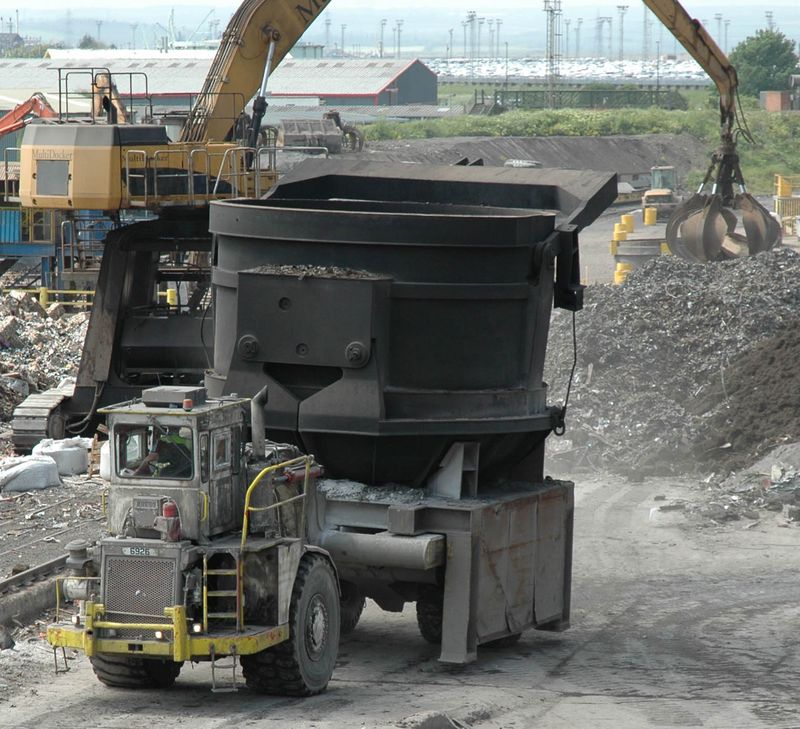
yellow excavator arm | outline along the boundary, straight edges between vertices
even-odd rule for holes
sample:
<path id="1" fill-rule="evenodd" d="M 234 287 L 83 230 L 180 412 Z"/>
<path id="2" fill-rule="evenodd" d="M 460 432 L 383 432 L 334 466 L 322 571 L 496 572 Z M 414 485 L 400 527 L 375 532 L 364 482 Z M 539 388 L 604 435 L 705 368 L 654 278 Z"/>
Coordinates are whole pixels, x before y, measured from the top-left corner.
<path id="1" fill-rule="evenodd" d="M 223 34 L 220 45 L 199 96 L 183 128 L 180 142 L 223 142 L 246 105 L 260 89 L 266 71 L 271 73 L 315 19 L 320 15 L 331 0 L 245 0 L 236 11 Z M 270 44 L 274 40 L 274 47 L 269 68 L 265 70 Z"/>
<path id="2" fill-rule="evenodd" d="M 721 126 L 731 132 L 735 116 L 736 94 L 738 87 L 738 79 L 736 71 L 725 54 L 720 48 L 698 20 L 692 18 L 677 0 L 641 0 L 646 5 L 708 75 L 716 85 L 720 98 Z"/>

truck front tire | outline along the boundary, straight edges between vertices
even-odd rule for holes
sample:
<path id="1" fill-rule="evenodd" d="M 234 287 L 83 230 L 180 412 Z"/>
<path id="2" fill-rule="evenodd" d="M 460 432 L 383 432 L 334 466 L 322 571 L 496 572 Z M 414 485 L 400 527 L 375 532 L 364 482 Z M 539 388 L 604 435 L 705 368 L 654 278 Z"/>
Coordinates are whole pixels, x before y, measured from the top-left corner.
<path id="1" fill-rule="evenodd" d="M 247 687 L 263 693 L 290 696 L 308 696 L 320 693 L 327 687 L 337 659 L 340 633 L 340 610 L 338 586 L 335 574 L 328 560 L 320 554 L 307 553 L 300 562 L 291 597 L 289 626 L 290 636 L 287 641 L 252 655 L 241 656 L 240 662 Z"/>
<path id="2" fill-rule="evenodd" d="M 117 688 L 128 688 L 132 689 L 155 688 L 165 689 L 173 685 L 179 674 L 183 664 L 161 659 L 148 659 L 124 655 L 106 654 L 98 654 L 89 658 L 96 677 L 106 686 Z"/>

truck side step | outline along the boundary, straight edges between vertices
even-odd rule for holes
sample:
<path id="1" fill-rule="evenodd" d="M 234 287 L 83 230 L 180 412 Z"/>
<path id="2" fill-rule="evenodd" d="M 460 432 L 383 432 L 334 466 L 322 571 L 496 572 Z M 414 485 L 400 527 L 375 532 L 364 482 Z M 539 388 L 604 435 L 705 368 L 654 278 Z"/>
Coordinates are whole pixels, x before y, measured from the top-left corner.
<path id="1" fill-rule="evenodd" d="M 211 650 L 212 692 L 218 693 L 225 692 L 238 692 L 236 669 L 236 655 L 235 650 L 230 656 L 231 660 L 230 663 L 221 663 L 221 659 L 217 657 L 212 645 Z M 227 686 L 222 686 L 217 684 L 217 671 L 221 669 L 226 670 L 231 669 L 232 682 Z"/>

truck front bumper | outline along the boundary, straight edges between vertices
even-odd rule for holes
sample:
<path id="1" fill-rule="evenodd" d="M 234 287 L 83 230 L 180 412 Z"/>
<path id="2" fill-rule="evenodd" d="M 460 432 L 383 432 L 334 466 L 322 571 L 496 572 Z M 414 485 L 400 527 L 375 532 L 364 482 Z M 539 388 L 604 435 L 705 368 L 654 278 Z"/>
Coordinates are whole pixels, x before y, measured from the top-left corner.
<path id="1" fill-rule="evenodd" d="M 165 609 L 165 622 L 161 624 L 145 623 L 125 623 L 106 621 L 102 619 L 105 610 L 103 604 L 87 602 L 84 625 L 72 625 L 52 624 L 47 629 L 47 641 L 55 648 L 72 648 L 80 650 L 90 657 L 96 654 L 116 654 L 167 659 L 178 662 L 208 659 L 228 655 L 246 655 L 253 654 L 289 639 L 289 625 L 268 627 L 262 626 L 245 627 L 241 632 L 232 630 L 214 633 L 191 633 L 183 605 Z M 160 631 L 164 637 L 160 639 L 135 640 L 96 636 L 96 631 L 132 630 Z"/>

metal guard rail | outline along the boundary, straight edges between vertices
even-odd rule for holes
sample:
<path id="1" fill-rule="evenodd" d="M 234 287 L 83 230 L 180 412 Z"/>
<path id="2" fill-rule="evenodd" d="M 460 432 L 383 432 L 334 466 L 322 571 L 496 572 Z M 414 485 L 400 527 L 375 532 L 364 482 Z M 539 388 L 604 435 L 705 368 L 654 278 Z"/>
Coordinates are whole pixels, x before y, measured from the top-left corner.
<path id="1" fill-rule="evenodd" d="M 241 550 L 244 551 L 249 525 L 249 512 L 261 512 L 273 510 L 306 497 L 311 468 L 314 460 L 313 456 L 306 455 L 298 457 L 282 463 L 266 467 L 257 475 L 248 488 L 245 497 L 241 545 Z M 302 494 L 275 503 L 265 507 L 254 507 L 250 505 L 252 494 L 266 476 L 276 471 L 292 467 L 301 463 L 305 465 L 303 488 Z M 303 508 L 302 524 L 301 528 L 304 528 L 305 516 L 305 508 Z"/>

